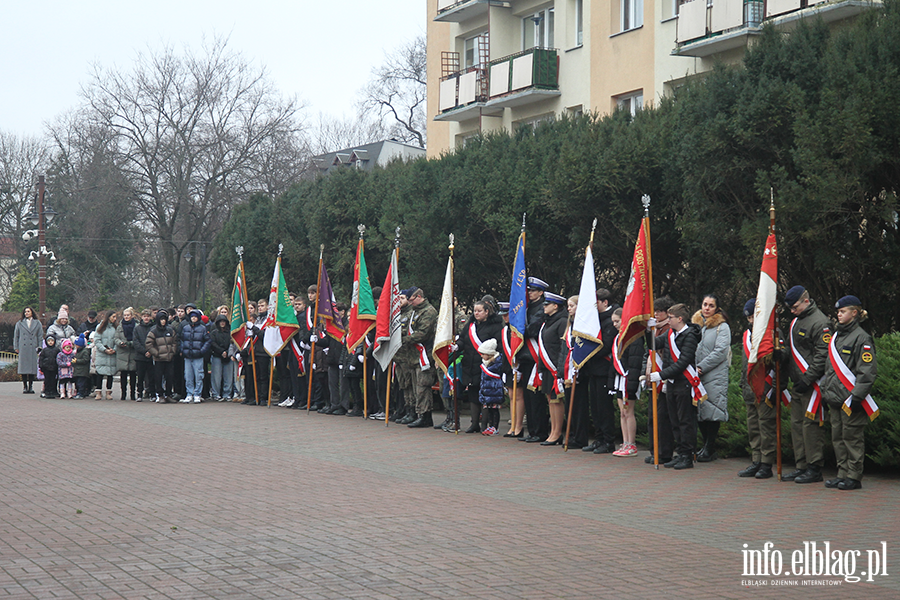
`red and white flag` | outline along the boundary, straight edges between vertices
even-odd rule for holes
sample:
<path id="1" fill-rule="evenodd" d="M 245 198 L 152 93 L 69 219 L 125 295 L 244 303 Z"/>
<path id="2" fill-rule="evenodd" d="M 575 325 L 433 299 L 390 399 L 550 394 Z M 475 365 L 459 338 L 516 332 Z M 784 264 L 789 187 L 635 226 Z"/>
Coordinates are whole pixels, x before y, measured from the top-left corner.
<path id="1" fill-rule="evenodd" d="M 383 371 L 388 371 L 392 358 L 401 346 L 401 336 L 399 276 L 397 270 L 397 252 L 393 250 L 389 269 L 382 291 L 376 316 L 376 336 L 373 354 Z"/>
<path id="2" fill-rule="evenodd" d="M 633 258 L 632 268 L 623 308 L 621 331 L 618 336 L 617 355 L 621 359 L 623 352 L 630 344 L 639 339 L 645 334 L 648 321 L 653 315 L 653 295 L 651 287 L 652 269 L 650 260 L 649 218 L 645 216 L 642 220 Z"/>
<path id="3" fill-rule="evenodd" d="M 450 256 L 448 262 L 437 322 L 433 350 L 432 354 L 436 363 L 445 374 L 448 372 L 449 364 L 450 347 L 453 342 L 453 319 L 454 315 L 453 296 L 453 260 Z"/>
<path id="4" fill-rule="evenodd" d="M 774 232 L 769 232 L 762 262 L 759 287 L 757 293 L 753 326 L 748 357 L 748 370 L 747 379 L 758 400 L 764 398 L 766 376 L 768 369 L 764 366 L 765 358 L 773 353 L 774 349 L 776 295 L 777 291 L 777 246 Z"/>

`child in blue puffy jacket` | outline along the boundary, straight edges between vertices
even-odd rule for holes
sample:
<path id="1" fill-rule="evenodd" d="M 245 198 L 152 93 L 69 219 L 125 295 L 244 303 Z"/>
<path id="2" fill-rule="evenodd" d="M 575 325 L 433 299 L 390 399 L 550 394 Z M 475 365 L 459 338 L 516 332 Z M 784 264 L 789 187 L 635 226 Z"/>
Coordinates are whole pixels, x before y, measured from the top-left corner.
<path id="1" fill-rule="evenodd" d="M 496 435 L 500 417 L 500 409 L 503 405 L 505 388 L 503 384 L 502 375 L 503 362 L 500 355 L 497 351 L 497 343 L 495 339 L 489 339 L 479 346 L 478 351 L 482 358 L 481 373 L 481 382 L 479 392 L 479 402 L 483 405 L 481 427 L 483 435 Z"/>

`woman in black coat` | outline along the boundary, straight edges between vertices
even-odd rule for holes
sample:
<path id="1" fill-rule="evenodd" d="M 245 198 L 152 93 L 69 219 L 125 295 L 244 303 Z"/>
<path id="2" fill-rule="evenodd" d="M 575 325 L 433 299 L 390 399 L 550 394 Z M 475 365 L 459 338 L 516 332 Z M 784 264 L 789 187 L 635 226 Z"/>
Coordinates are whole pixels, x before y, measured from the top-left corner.
<path id="1" fill-rule="evenodd" d="M 490 339 L 496 339 L 499 348 L 501 342 L 500 335 L 504 325 L 502 318 L 497 314 L 492 303 L 484 300 L 475 303 L 473 307 L 473 314 L 459 333 L 459 350 L 462 354 L 460 374 L 460 384 L 470 405 L 471 423 L 466 433 L 480 432 L 480 418 L 481 404 L 479 400 L 479 392 L 481 380 L 481 355 L 477 352 L 480 345 Z M 448 410 L 448 418 L 452 412 Z"/>

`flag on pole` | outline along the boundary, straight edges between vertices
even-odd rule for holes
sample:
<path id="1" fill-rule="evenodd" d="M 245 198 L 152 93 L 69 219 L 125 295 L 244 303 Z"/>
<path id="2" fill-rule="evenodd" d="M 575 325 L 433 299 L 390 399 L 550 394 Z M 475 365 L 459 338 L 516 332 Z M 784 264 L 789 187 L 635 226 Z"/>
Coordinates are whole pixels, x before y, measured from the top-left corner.
<path id="1" fill-rule="evenodd" d="M 524 343 L 524 334 L 527 322 L 527 280 L 525 260 L 525 234 L 524 229 L 519 236 L 513 268 L 509 313 L 510 341 L 510 356 L 508 357 L 511 362 Z"/>
<path id="2" fill-rule="evenodd" d="M 376 338 L 373 354 L 383 371 L 387 372 L 393 357 L 401 345 L 400 299 L 399 280 L 397 269 L 397 253 L 395 249 L 392 253 L 390 265 L 381 294 L 376 319 Z"/>
<path id="3" fill-rule="evenodd" d="M 346 331 L 337 310 L 337 304 L 324 263 L 322 263 L 320 275 L 320 284 L 318 288 L 318 310 L 317 317 L 325 320 L 325 332 L 330 336 L 338 341 L 343 341 Z"/>
<path id="4" fill-rule="evenodd" d="M 270 289 L 267 318 L 263 327 L 263 346 L 267 353 L 273 357 L 280 352 L 294 334 L 299 330 L 299 326 L 284 278 L 281 267 L 281 256 L 277 258 Z"/>
<path id="5" fill-rule="evenodd" d="M 653 294 L 650 286 L 652 266 L 650 262 L 649 245 L 649 219 L 646 215 L 642 220 L 641 226 L 635 248 L 631 272 L 623 308 L 622 321 L 622 328 L 618 336 L 618 357 L 621 358 L 626 347 L 645 334 L 647 323 L 653 315 Z"/>
<path id="6" fill-rule="evenodd" d="M 596 303 L 596 287 L 593 256 L 590 244 L 585 250 L 585 259 L 579 294 L 579 301 L 574 318 L 572 329 L 573 340 L 572 361 L 579 370 L 587 361 L 603 347 L 600 321 Z"/>
<path id="7" fill-rule="evenodd" d="M 365 338 L 368 333 L 375 325 L 376 314 L 372 290 L 368 275 L 364 254 L 364 242 L 361 238 L 358 243 L 356 262 L 354 268 L 354 279 L 346 344 L 351 354 Z"/>
<path id="8" fill-rule="evenodd" d="M 235 280 L 232 298 L 231 315 L 230 322 L 231 336 L 238 348 L 243 348 L 247 340 L 247 337 L 245 324 L 249 319 L 245 300 L 243 263 L 240 261 L 236 269 Z"/>
<path id="9" fill-rule="evenodd" d="M 453 341 L 453 321 L 454 315 L 453 296 L 453 259 L 451 255 L 448 260 L 435 335 L 434 346 L 432 354 L 436 363 L 445 374 L 448 372 L 449 364 L 450 346 Z"/>
<path id="10" fill-rule="evenodd" d="M 757 293 L 753 327 L 748 358 L 748 381 L 758 399 L 764 398 L 765 390 L 766 369 L 764 363 L 764 359 L 774 352 L 775 313 L 777 284 L 777 246 L 774 231 L 769 232 L 762 262 L 759 287 Z"/>

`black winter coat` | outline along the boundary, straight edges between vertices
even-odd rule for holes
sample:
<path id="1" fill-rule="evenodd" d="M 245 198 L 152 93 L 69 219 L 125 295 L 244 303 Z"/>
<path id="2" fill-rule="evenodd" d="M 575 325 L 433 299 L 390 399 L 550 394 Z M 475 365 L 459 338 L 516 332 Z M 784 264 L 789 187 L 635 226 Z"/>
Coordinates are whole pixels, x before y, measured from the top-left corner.
<path id="1" fill-rule="evenodd" d="M 228 325 L 228 319 L 223 315 L 218 315 L 215 321 L 213 329 L 210 332 L 210 341 L 211 359 L 217 359 L 224 362 L 231 361 L 228 357 L 228 350 L 232 342 L 230 328 Z M 220 328 L 219 323 L 223 322 L 227 325 L 223 328 Z M 225 358 L 222 357 L 224 352 Z"/>
<path id="2" fill-rule="evenodd" d="M 678 360 L 674 362 L 671 361 L 671 353 L 667 350 L 664 356 L 665 365 L 663 369 L 660 373 L 661 379 L 666 380 L 671 379 L 675 381 L 686 381 L 683 371 L 690 365 L 695 365 L 696 352 L 701 336 L 700 327 L 694 324 L 689 324 L 685 330 L 675 335 L 675 343 L 680 353 Z"/>
<path id="3" fill-rule="evenodd" d="M 463 329 L 459 332 L 459 348 L 462 354 L 460 381 L 463 388 L 473 385 L 479 386 L 481 382 L 481 369 L 482 359 L 474 345 L 469 334 L 469 327 L 474 324 L 477 337 L 482 343 L 494 338 L 497 343 L 497 351 L 502 352 L 502 345 L 501 334 L 504 324 L 501 316 L 492 313 L 484 322 L 477 322 L 474 317 L 470 317 Z"/>
<path id="4" fill-rule="evenodd" d="M 622 356 L 621 361 L 622 366 L 626 373 L 626 388 L 625 399 L 637 399 L 640 386 L 640 377 L 643 373 L 645 348 L 644 347 L 644 338 L 640 337 L 625 349 Z M 615 383 L 618 373 L 612 364 L 609 372 L 608 389 L 612 390 L 616 389 Z"/>

